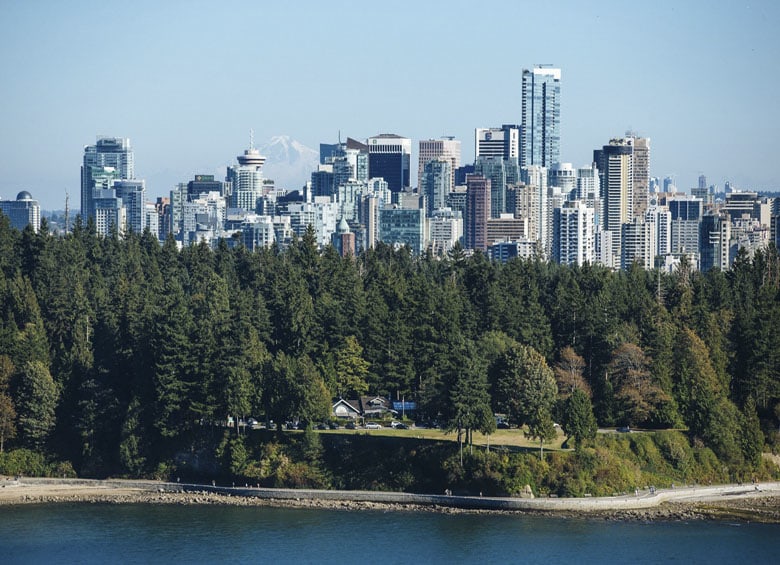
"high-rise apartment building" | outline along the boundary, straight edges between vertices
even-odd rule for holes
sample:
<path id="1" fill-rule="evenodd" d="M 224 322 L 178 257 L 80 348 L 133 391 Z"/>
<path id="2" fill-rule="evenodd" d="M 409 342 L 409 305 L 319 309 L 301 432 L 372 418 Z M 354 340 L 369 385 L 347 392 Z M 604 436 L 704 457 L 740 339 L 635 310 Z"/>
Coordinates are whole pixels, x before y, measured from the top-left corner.
<path id="1" fill-rule="evenodd" d="M 370 178 L 384 178 L 392 192 L 400 192 L 410 187 L 411 139 L 393 134 L 381 134 L 367 139 L 368 150 L 368 165 Z"/>
<path id="2" fill-rule="evenodd" d="M 520 163 L 522 167 L 533 165 L 548 167 L 560 161 L 560 103 L 561 69 L 538 66 L 530 70 L 525 68 L 522 72 L 522 118 L 520 136 Z"/>
<path id="3" fill-rule="evenodd" d="M 565 201 L 562 207 L 554 209 L 553 224 L 553 234 L 552 259 L 560 264 L 581 266 L 587 263 L 594 263 L 594 251 L 595 247 L 594 236 L 594 210 L 588 206 L 584 200 Z"/>
<path id="4" fill-rule="evenodd" d="M 633 213 L 633 145 L 630 139 L 613 139 L 601 149 L 594 151 L 594 160 L 599 171 L 602 196 L 602 210 L 601 225 L 604 230 L 611 232 L 612 236 L 612 252 L 615 257 L 621 257 L 621 226 L 632 221 Z"/>
<path id="5" fill-rule="evenodd" d="M 94 190 L 109 187 L 103 186 L 95 186 L 95 177 L 109 172 L 116 179 L 134 179 L 134 156 L 130 144 L 130 140 L 126 138 L 98 137 L 95 145 L 85 146 L 83 160 L 81 170 L 81 215 L 84 222 L 90 217 L 94 217 Z"/>
<path id="6" fill-rule="evenodd" d="M 475 128 L 475 159 L 482 157 L 488 157 L 504 159 L 513 159 L 519 162 L 520 152 L 520 125 L 503 124 L 500 128 Z"/>
<path id="7" fill-rule="evenodd" d="M 125 219 L 126 225 L 119 227 L 120 231 L 130 230 L 134 233 L 139 234 L 143 233 L 147 225 L 145 207 L 146 201 L 145 180 L 119 180 L 114 182 L 113 187 L 117 198 L 121 199 L 122 205 L 125 209 Z"/>
<path id="8" fill-rule="evenodd" d="M 490 200 L 491 186 L 490 180 L 478 175 L 467 175 L 466 215 L 464 221 L 464 246 L 469 249 L 487 251 L 487 223 L 490 216 L 490 210 L 491 204 Z"/>
<path id="9" fill-rule="evenodd" d="M 627 132 L 626 138 L 632 140 L 633 146 L 633 216 L 641 216 L 647 208 L 650 190 L 650 139 L 639 136 L 632 132 Z"/>
<path id="10" fill-rule="evenodd" d="M 451 167 L 451 177 L 450 186 L 455 187 L 455 171 L 460 167 L 461 159 L 461 142 L 453 137 L 443 137 L 439 139 L 420 140 L 419 144 L 418 165 L 418 190 L 422 185 L 422 178 L 426 164 L 432 160 L 441 158 L 449 160 Z"/>

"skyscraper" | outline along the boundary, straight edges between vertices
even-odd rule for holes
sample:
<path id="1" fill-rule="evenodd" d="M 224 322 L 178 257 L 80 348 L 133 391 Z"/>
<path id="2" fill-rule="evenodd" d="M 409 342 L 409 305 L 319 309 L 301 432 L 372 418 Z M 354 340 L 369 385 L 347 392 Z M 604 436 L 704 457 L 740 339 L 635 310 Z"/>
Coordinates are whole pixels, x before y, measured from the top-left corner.
<path id="1" fill-rule="evenodd" d="M 410 187 L 411 139 L 393 134 L 381 134 L 367 139 L 369 159 L 369 178 L 376 178 L 380 177 L 387 181 L 389 187 L 392 192 L 400 192 Z"/>
<path id="2" fill-rule="evenodd" d="M 460 167 L 461 157 L 461 142 L 453 137 L 444 137 L 439 139 L 420 140 L 419 145 L 418 170 L 418 190 L 422 185 L 422 179 L 425 167 L 428 162 L 438 158 L 444 158 L 450 160 L 451 179 L 450 184 L 451 188 L 455 186 L 455 170 Z"/>
<path id="3" fill-rule="evenodd" d="M 631 222 L 633 215 L 633 146 L 630 140 L 624 139 L 613 139 L 601 149 L 594 151 L 594 159 L 601 177 L 602 203 L 603 208 L 601 220 L 602 228 L 611 232 L 613 257 L 621 257 L 621 237 L 622 225 Z"/>
<path id="4" fill-rule="evenodd" d="M 250 148 L 244 151 L 243 155 L 237 156 L 238 166 L 227 167 L 227 181 L 232 183 L 231 207 L 245 210 L 249 212 L 256 212 L 257 204 L 263 195 L 264 184 L 262 170 L 266 158 L 260 154 L 258 150 L 253 147 L 250 140 Z"/>
<path id="5" fill-rule="evenodd" d="M 475 159 L 482 157 L 488 157 L 519 160 L 520 154 L 520 125 L 503 124 L 500 128 L 475 128 Z"/>
<path id="6" fill-rule="evenodd" d="M 649 171 L 650 161 L 650 138 L 639 137 L 636 133 L 631 132 L 627 132 L 626 138 L 632 140 L 633 144 L 633 216 L 641 216 L 647 208 L 650 190 L 650 175 Z"/>
<path id="7" fill-rule="evenodd" d="M 467 192 L 466 215 L 464 225 L 464 243 L 466 248 L 482 251 L 487 251 L 487 223 L 490 216 L 491 200 L 490 196 L 491 190 L 491 184 L 490 180 L 478 175 L 467 175 Z"/>
<path id="8" fill-rule="evenodd" d="M 548 167 L 560 161 L 560 97 L 561 69 L 538 66 L 531 70 L 526 69 L 522 70 L 522 119 L 520 135 L 520 167 L 535 165 Z"/>
<path id="9" fill-rule="evenodd" d="M 98 137 L 95 145 L 86 146 L 84 150 L 83 163 L 81 169 L 81 215 L 84 222 L 90 217 L 94 217 L 94 210 L 93 201 L 95 197 L 94 192 L 95 188 L 110 188 L 106 187 L 95 187 L 95 177 L 105 173 L 112 173 L 114 178 L 118 180 L 127 180 L 134 179 L 134 158 L 129 139 L 123 138 Z"/>
<path id="10" fill-rule="evenodd" d="M 419 189 L 419 193 L 423 194 L 426 198 L 426 216 L 431 217 L 434 210 L 441 209 L 446 206 L 446 198 L 453 188 L 452 181 L 453 177 L 452 173 L 451 160 L 444 157 L 440 157 L 427 161 L 423 167 Z"/>

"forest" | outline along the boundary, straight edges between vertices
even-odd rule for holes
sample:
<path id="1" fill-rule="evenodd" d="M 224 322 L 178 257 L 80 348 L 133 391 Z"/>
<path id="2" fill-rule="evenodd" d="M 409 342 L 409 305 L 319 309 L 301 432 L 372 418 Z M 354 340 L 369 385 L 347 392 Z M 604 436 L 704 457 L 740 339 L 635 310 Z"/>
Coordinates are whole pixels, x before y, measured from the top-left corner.
<path id="1" fill-rule="evenodd" d="M 232 440 L 224 424 L 230 417 L 315 423 L 328 420 L 333 398 L 372 394 L 417 402 L 417 421 L 435 422 L 468 441 L 473 431 L 493 432 L 497 412 L 541 443 L 550 437 L 553 422 L 561 422 L 577 451 L 594 439 L 595 427 L 627 426 L 680 432 L 692 448 L 705 448 L 725 465 L 741 469 L 758 469 L 762 452 L 780 449 L 780 264 L 776 248 L 738 257 L 730 271 L 696 272 L 684 261 L 673 274 L 636 268 L 619 272 L 592 265 L 571 268 L 539 260 L 513 260 L 503 265 L 455 247 L 446 257 L 419 256 L 381 244 L 357 257 L 340 257 L 331 246 L 319 251 L 311 230 L 284 250 L 274 247 L 254 252 L 222 240 L 215 251 L 205 244 L 179 249 L 171 238 L 161 244 L 150 233 L 102 238 L 80 220 L 66 237 L 50 236 L 44 220 L 40 232 L 14 230 L 0 214 L 0 451 L 38 454 L 81 476 L 153 476 L 174 468 L 184 454 L 197 454 L 208 444 L 233 451 L 228 463 L 248 476 L 245 446 Z M 214 444 L 215 428 L 224 439 Z"/>

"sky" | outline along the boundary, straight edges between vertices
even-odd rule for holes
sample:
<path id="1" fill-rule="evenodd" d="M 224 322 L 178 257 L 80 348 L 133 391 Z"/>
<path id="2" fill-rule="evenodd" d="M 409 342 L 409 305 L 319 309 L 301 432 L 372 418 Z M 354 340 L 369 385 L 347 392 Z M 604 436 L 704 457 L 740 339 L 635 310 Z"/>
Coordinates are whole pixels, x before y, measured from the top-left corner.
<path id="1" fill-rule="evenodd" d="M 647 2 L 397 0 L 390 2 L 332 0 L 110 1 L 0 0 L 0 198 L 12 200 L 21 189 L 31 192 L 44 209 L 63 209 L 67 190 L 72 208 L 78 208 L 83 149 L 99 136 L 129 137 L 135 152 L 135 177 L 146 179 L 150 201 L 199 173 L 224 175 L 224 168 L 248 147 L 251 129 L 257 146 L 278 135 L 286 135 L 312 148 L 349 136 L 359 140 L 384 132 L 412 138 L 414 164 L 419 140 L 451 135 L 462 141 L 462 162 L 473 162 L 474 128 L 521 122 L 521 70 L 545 62 L 561 68 L 561 159 L 578 167 L 590 164 L 593 151 L 630 129 L 651 139 L 650 175 L 674 177 L 679 190 L 690 191 L 701 173 L 722 188 L 725 180 L 742 189 L 780 190 L 776 143 L 780 125 L 780 3 L 773 0 L 745 2 L 670 0 Z"/>

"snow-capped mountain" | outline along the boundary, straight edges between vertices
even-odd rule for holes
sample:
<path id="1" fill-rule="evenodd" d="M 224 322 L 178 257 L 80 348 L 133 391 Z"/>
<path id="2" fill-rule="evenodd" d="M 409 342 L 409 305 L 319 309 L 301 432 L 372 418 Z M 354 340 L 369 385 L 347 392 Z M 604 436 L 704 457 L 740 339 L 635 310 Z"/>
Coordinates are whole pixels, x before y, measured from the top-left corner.
<path id="1" fill-rule="evenodd" d="M 269 142 L 258 148 L 261 154 L 267 158 L 263 168 L 263 177 L 275 180 L 276 188 L 286 188 L 292 190 L 300 189 L 311 177 L 311 172 L 316 171 L 319 163 L 319 152 L 314 150 L 287 136 L 280 135 L 272 137 Z"/>

